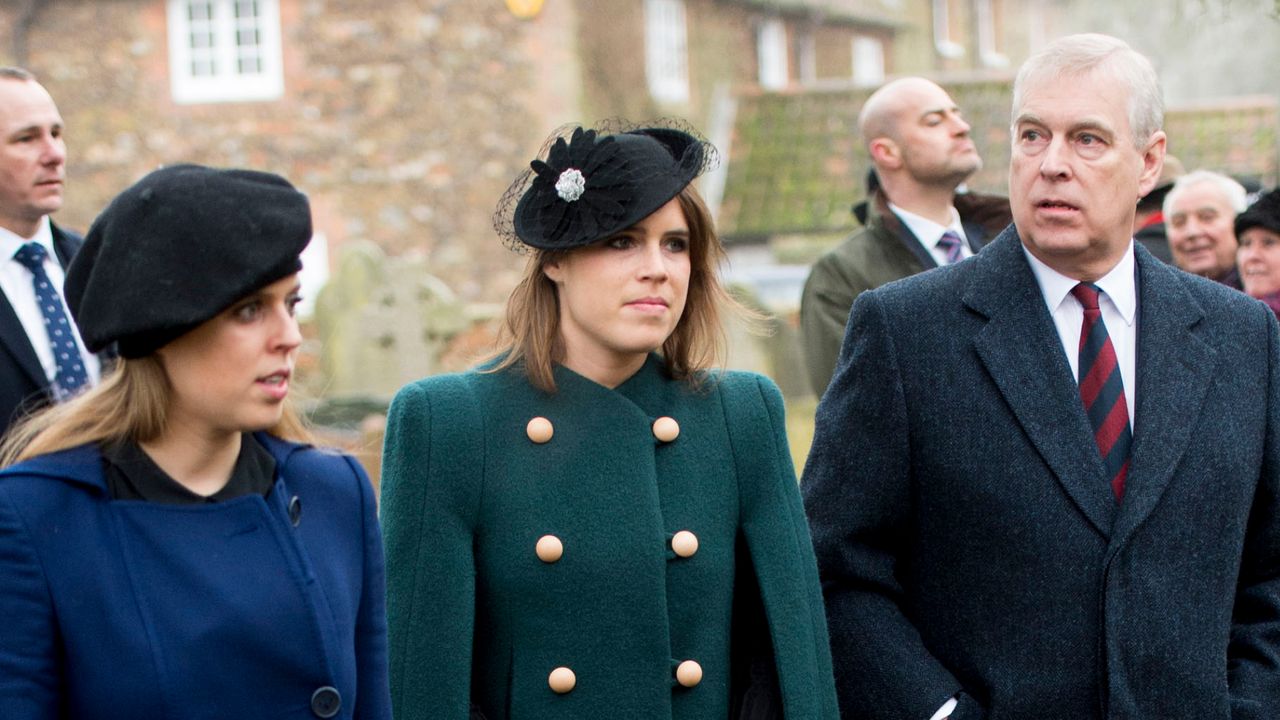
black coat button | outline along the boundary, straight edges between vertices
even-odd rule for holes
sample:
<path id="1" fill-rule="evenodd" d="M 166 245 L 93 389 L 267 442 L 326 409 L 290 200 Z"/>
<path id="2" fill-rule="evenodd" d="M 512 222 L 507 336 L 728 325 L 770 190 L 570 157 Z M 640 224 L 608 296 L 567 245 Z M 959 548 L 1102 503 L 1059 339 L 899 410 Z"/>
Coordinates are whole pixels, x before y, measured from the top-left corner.
<path id="1" fill-rule="evenodd" d="M 320 718 L 331 718 L 337 715 L 341 708 L 341 695 L 334 687 L 324 686 L 317 689 L 313 694 L 311 700 L 311 709 L 314 715 Z"/>
<path id="2" fill-rule="evenodd" d="M 295 527 L 299 526 L 302 509 L 302 505 L 299 496 L 293 496 L 289 502 L 288 509 L 289 517 L 292 524 Z"/>

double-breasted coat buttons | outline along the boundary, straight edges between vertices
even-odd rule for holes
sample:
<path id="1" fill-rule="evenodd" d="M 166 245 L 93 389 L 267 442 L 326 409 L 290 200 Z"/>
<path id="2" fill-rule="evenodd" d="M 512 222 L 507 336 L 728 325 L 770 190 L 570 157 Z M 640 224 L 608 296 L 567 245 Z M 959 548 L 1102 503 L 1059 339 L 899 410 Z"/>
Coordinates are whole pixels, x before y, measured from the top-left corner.
<path id="1" fill-rule="evenodd" d="M 288 504 L 288 513 L 291 524 L 295 527 L 299 527 L 302 509 L 302 504 L 299 497 L 295 495 L 290 500 Z"/>
<path id="2" fill-rule="evenodd" d="M 573 690 L 576 685 L 576 675 L 570 668 L 561 666 L 553 669 L 548 678 L 548 682 L 550 689 L 558 694 L 564 694 Z"/>
<path id="3" fill-rule="evenodd" d="M 564 548 L 562 542 L 558 537 L 549 534 L 541 537 L 537 542 L 535 547 L 535 551 L 538 558 L 545 563 L 555 563 L 562 557 Z"/>
<path id="4" fill-rule="evenodd" d="M 695 534 L 687 530 L 683 530 L 674 534 L 671 540 L 671 547 L 673 552 L 679 557 L 684 558 L 688 558 L 692 556 L 697 552 L 699 545 L 699 541 Z"/>
<path id="5" fill-rule="evenodd" d="M 317 717 L 326 719 L 335 717 L 339 713 L 342 703 L 340 693 L 336 688 L 329 686 L 322 686 L 313 693 L 310 704 L 312 713 Z"/>
<path id="6" fill-rule="evenodd" d="M 703 671 L 699 663 L 693 660 L 685 660 L 678 665 L 675 672 L 677 682 L 683 687 L 687 688 L 691 688 L 696 686 L 700 683 L 703 676 Z"/>
<path id="7" fill-rule="evenodd" d="M 554 433 L 554 429 L 551 422 L 545 417 L 538 416 L 530 419 L 526 427 L 526 432 L 529 439 L 536 444 L 543 444 L 550 441 Z"/>
<path id="8" fill-rule="evenodd" d="M 676 420 L 670 417 L 663 416 L 656 419 L 652 425 L 652 432 L 656 439 L 664 443 L 668 443 L 673 441 L 679 436 L 680 428 Z"/>

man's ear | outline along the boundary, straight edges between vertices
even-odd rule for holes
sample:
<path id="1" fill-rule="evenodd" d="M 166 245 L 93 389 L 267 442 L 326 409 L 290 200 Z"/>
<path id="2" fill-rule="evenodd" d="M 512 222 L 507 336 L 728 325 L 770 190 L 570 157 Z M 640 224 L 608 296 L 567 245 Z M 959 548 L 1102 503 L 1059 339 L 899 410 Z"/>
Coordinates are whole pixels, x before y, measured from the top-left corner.
<path id="1" fill-rule="evenodd" d="M 886 137 L 881 137 L 871 141 L 868 146 L 869 153 L 874 164 L 878 166 L 890 169 L 895 169 L 901 166 L 902 162 L 900 149 L 894 141 Z"/>
<path id="2" fill-rule="evenodd" d="M 1158 131 L 1151 136 L 1143 153 L 1143 167 L 1139 180 L 1139 198 L 1143 197 L 1153 189 L 1158 181 L 1163 165 L 1166 153 L 1167 137 L 1163 131 Z"/>

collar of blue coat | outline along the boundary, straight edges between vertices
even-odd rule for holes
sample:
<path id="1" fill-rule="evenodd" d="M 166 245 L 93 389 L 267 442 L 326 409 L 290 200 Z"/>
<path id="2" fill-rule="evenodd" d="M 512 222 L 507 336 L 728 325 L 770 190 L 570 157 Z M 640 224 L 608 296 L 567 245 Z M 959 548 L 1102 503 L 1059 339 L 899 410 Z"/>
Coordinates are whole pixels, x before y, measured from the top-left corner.
<path id="1" fill-rule="evenodd" d="M 0 471 L 0 480 L 14 476 L 41 476 L 85 486 L 105 495 L 108 491 L 100 453 L 96 443 L 87 443 L 76 447 L 31 458 Z M 280 439 L 265 432 L 255 432 L 254 437 L 272 456 L 278 468 L 283 468 L 292 454 L 310 446 Z"/>

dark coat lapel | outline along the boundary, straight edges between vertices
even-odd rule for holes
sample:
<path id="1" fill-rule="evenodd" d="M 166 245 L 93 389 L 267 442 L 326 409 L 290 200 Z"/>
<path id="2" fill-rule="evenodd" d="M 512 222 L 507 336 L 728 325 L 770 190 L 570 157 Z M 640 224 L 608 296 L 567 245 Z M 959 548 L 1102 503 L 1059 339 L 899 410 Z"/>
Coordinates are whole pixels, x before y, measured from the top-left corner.
<path id="1" fill-rule="evenodd" d="M 1186 280 L 1139 245 L 1135 251 L 1138 269 L 1139 309 L 1136 374 L 1138 379 L 1136 420 L 1130 468 L 1112 542 L 1113 553 L 1151 512 L 1169 483 L 1186 447 L 1216 370 L 1218 353 L 1195 328 L 1204 315 L 1202 308 L 1185 287 Z"/>
<path id="2" fill-rule="evenodd" d="M 0 293 L 0 342 L 16 364 L 36 387 L 42 388 L 49 385 L 44 370 L 32 346 L 24 328 L 12 307 L 7 297 Z"/>
<path id="3" fill-rule="evenodd" d="M 974 337 L 976 351 L 1022 428 L 1073 502 L 1105 538 L 1109 535 L 1116 510 L 1081 402 L 1057 333 L 1015 230 L 1011 226 L 975 257 L 972 276 L 962 301 L 989 321 Z"/>

